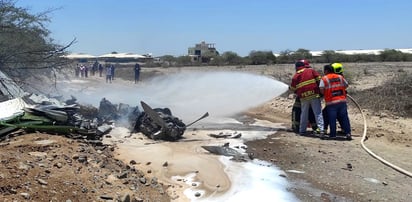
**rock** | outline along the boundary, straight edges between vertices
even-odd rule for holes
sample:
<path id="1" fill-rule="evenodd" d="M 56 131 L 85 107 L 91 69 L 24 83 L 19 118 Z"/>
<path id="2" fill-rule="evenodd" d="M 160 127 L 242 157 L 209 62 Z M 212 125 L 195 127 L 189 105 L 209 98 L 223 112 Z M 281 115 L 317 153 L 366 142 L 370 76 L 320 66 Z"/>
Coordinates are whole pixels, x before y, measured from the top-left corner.
<path id="1" fill-rule="evenodd" d="M 130 202 L 131 200 L 131 198 L 129 194 L 126 194 L 126 195 L 122 197 L 121 202 Z"/>
<path id="2" fill-rule="evenodd" d="M 157 185 L 158 183 L 158 179 L 155 177 L 154 176 L 151 180 L 151 184 L 153 185 Z"/>
<path id="3" fill-rule="evenodd" d="M 134 202 L 144 202 L 144 200 L 138 197 L 136 197 L 131 201 Z"/>
<path id="4" fill-rule="evenodd" d="M 20 194 L 23 198 L 27 200 L 30 199 L 30 194 L 28 193 L 20 193 Z"/>
<path id="5" fill-rule="evenodd" d="M 62 163 L 59 162 L 59 163 L 54 164 L 54 166 L 58 168 L 62 168 L 63 167 Z"/>
<path id="6" fill-rule="evenodd" d="M 47 185 L 48 184 L 45 180 L 41 179 L 39 179 L 37 180 L 39 184 L 43 185 Z"/>
<path id="7" fill-rule="evenodd" d="M 111 196 L 105 195 L 101 195 L 100 198 L 106 200 L 112 200 L 115 199 Z"/>
<path id="8" fill-rule="evenodd" d="M 128 171 L 127 171 L 120 173 L 117 177 L 118 179 L 122 179 L 127 178 L 128 174 Z"/>
<path id="9" fill-rule="evenodd" d="M 145 177 L 141 177 L 140 179 L 139 177 L 139 181 L 143 184 L 146 184 L 147 181 Z"/>
<path id="10" fill-rule="evenodd" d="M 83 163 L 87 162 L 87 156 L 83 155 L 82 155 L 80 156 L 79 156 L 77 160 L 79 161 L 77 162 Z"/>
<path id="11" fill-rule="evenodd" d="M 331 196 L 329 194 L 325 193 L 321 193 L 321 198 L 323 202 L 331 202 L 332 200 L 331 201 Z"/>

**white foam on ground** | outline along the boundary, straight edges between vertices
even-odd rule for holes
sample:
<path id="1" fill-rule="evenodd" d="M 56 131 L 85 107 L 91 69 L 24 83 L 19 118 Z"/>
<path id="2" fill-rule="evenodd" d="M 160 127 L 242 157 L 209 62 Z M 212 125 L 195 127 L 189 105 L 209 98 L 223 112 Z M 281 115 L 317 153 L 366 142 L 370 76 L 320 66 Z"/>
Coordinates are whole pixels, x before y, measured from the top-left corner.
<path id="1" fill-rule="evenodd" d="M 267 162 L 256 159 L 250 162 L 242 163 L 233 162 L 223 157 L 221 159 L 226 166 L 225 171 L 229 174 L 232 181 L 232 186 L 230 190 L 223 195 L 218 197 L 211 197 L 204 200 L 205 201 L 224 201 L 228 202 L 251 201 L 267 202 L 278 201 L 285 201 L 289 202 L 298 201 L 294 195 L 287 191 L 288 184 L 287 180 L 279 175 L 285 173 L 273 165 Z"/>
<path id="2" fill-rule="evenodd" d="M 252 201 L 267 202 L 271 202 L 275 201 L 280 202 L 284 201 L 289 202 L 299 201 L 293 194 L 287 191 L 288 184 L 287 180 L 279 175 L 285 173 L 273 165 L 267 162 L 256 159 L 250 162 L 243 163 L 230 161 L 228 157 L 221 157 L 220 160 L 225 166 L 225 171 L 230 177 L 232 184 L 231 189 L 223 194 L 212 194 L 209 196 L 204 196 L 205 191 L 197 188 L 201 183 L 195 181 L 195 174 L 193 173 L 183 177 L 177 175 L 174 179 L 184 179 L 185 181 L 190 187 L 184 191 L 185 196 L 193 202 L 212 202 L 216 201 L 227 202 L 241 202 L 243 201 L 248 202 Z"/>
<path id="3" fill-rule="evenodd" d="M 184 189 L 180 191 L 174 191 L 181 194 L 178 201 L 228 201 L 226 202 L 240 201 L 299 201 L 294 195 L 286 189 L 291 186 L 286 178 L 280 176 L 281 174 L 285 175 L 285 172 L 277 168 L 274 164 L 256 159 L 246 162 L 238 162 L 230 160 L 231 157 L 219 156 L 212 154 L 201 148 L 202 145 L 211 145 L 218 146 L 228 142 L 230 147 L 245 155 L 244 141 L 252 139 L 264 139 L 275 131 L 260 131 L 204 130 L 190 131 L 196 135 L 185 133 L 185 139 L 178 142 L 159 142 L 148 139 L 132 138 L 124 138 L 129 134 L 126 128 L 117 127 L 109 134 L 113 137 L 105 140 L 116 141 L 120 152 L 127 156 L 126 163 L 132 159 L 143 164 L 150 161 L 153 166 L 150 168 L 153 173 L 158 173 L 163 176 L 158 176 L 160 180 L 164 177 L 171 176 L 168 183 L 174 182 L 177 184 L 185 183 Z M 242 133 L 242 138 L 212 138 L 207 134 L 216 134 L 218 133 L 229 134 L 238 133 Z M 210 176 L 226 176 L 230 181 L 229 187 L 223 183 L 227 180 L 210 179 Z M 169 162 L 169 166 L 165 171 L 162 163 Z M 217 161 L 212 161 L 213 156 L 219 159 Z M 228 118 L 228 122 L 236 123 L 233 119 L 229 122 Z M 209 189 L 203 189 L 206 184 Z M 266 122 L 256 121 L 263 123 L 267 126 Z M 177 175 L 173 175 L 173 173 L 181 173 Z M 203 161 L 207 159 L 211 160 Z"/>

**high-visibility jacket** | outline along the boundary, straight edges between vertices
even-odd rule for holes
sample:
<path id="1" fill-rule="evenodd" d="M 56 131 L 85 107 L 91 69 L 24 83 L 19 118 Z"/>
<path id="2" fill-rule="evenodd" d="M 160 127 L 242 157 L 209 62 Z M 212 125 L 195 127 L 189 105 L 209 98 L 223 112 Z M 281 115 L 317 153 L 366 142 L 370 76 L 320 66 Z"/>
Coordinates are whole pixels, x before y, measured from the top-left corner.
<path id="1" fill-rule="evenodd" d="M 326 105 L 329 105 L 339 103 L 346 102 L 346 98 L 347 96 L 346 94 L 347 82 L 342 75 L 337 74 L 333 73 L 330 73 L 322 77 L 324 92 L 324 97 Z"/>
<path id="2" fill-rule="evenodd" d="M 301 100 L 302 101 L 309 100 L 311 99 L 320 97 L 320 93 L 318 85 L 319 80 L 320 81 L 321 77 L 318 72 L 311 68 L 307 68 L 303 67 L 304 68 L 298 69 L 298 70 L 294 76 L 293 75 L 292 82 L 290 88 L 293 92 L 294 91 Z"/>

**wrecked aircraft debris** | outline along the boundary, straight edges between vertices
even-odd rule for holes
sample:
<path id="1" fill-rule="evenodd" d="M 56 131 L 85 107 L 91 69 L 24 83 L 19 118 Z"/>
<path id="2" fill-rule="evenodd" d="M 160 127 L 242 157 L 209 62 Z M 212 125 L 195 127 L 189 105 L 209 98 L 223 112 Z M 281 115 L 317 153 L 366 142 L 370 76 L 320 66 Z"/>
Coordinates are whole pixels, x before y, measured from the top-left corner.
<path id="1" fill-rule="evenodd" d="M 137 118 L 135 124 L 133 128 L 133 132 L 140 132 L 152 139 L 158 140 L 159 139 L 171 141 L 175 141 L 181 138 L 185 131 L 187 127 L 208 116 L 209 114 L 207 113 L 198 119 L 191 123 L 187 125 L 183 123 L 180 119 L 174 116 L 169 108 L 158 108 L 152 109 L 149 105 L 142 101 L 141 100 L 141 104 L 144 111 Z"/>
<path id="2" fill-rule="evenodd" d="M 140 111 L 138 107 L 131 107 L 126 104 L 115 105 L 105 98 L 102 99 L 98 108 L 91 106 L 77 104 L 75 96 L 65 103 L 55 104 L 56 100 L 48 101 L 46 97 L 30 96 L 23 98 L 32 104 L 23 108 L 23 113 L 19 113 L 7 121 L 3 120 L 0 121 L 0 137 L 9 133 L 17 129 L 23 129 L 29 132 L 38 131 L 62 134 L 72 138 L 80 138 L 92 140 L 99 140 L 114 127 L 113 124 L 121 119 L 128 120 L 128 126 L 132 132 L 140 132 L 152 139 L 159 140 L 175 141 L 181 138 L 187 127 L 208 116 L 208 112 L 197 120 L 187 125 L 182 122 L 179 118 L 173 116 L 169 108 L 157 108 L 153 109 L 148 105 L 142 101 L 141 104 L 145 111 Z M 70 102 L 70 105 L 65 104 Z"/>
<path id="3" fill-rule="evenodd" d="M 152 139 L 161 140 L 175 141 L 181 138 L 187 127 L 208 116 L 208 113 L 191 123 L 187 125 L 178 118 L 173 116 L 169 108 L 157 108 L 153 109 L 147 104 L 142 101 L 141 104 L 144 111 L 140 111 L 138 107 L 132 107 L 126 104 L 121 103 L 117 105 L 113 104 L 105 98 L 100 101 L 99 108 L 89 105 L 80 105 L 73 95 L 70 99 L 64 102 L 57 98 L 50 98 L 43 95 L 31 94 L 25 92 L 9 78 L 0 71 L 0 109 L 2 113 L 0 115 L 0 139 L 7 138 L 8 134 L 18 129 L 22 129 L 29 132 L 35 131 L 62 134 L 74 138 L 80 138 L 92 140 L 101 140 L 103 135 L 107 133 L 114 127 L 114 123 L 124 124 L 127 121 L 127 127 L 133 132 L 140 132 Z"/>
<path id="4" fill-rule="evenodd" d="M 81 114 L 79 112 L 80 108 L 79 104 L 65 105 L 61 103 L 57 105 L 42 101 L 29 99 L 31 97 L 25 97 L 22 99 L 27 101 L 25 102 L 30 104 L 26 104 L 21 114 L 15 116 L 11 119 L 0 121 L 0 136 L 7 136 L 8 133 L 18 129 L 22 129 L 28 132 L 33 132 L 35 131 L 53 133 L 62 134 L 72 138 L 80 138 L 94 140 L 101 139 L 101 135 L 108 132 L 111 128 L 106 127 L 107 123 L 99 123 L 97 119 L 90 120 L 86 118 Z M 35 103 L 40 102 L 42 103 Z"/>

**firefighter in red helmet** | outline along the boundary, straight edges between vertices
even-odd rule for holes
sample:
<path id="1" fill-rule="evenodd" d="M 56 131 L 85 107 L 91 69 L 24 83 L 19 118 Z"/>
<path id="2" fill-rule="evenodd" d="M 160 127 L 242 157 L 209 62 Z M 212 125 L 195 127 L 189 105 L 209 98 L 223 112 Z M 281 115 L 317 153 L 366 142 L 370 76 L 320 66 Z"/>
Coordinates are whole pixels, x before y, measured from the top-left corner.
<path id="1" fill-rule="evenodd" d="M 290 89 L 295 92 L 301 103 L 301 110 L 299 128 L 299 135 L 305 135 L 308 122 L 309 108 L 312 108 L 315 118 L 319 132 L 322 136 L 324 133 L 324 126 L 322 113 L 321 106 L 320 94 L 318 84 L 321 78 L 320 74 L 310 67 L 310 65 L 308 61 L 304 59 L 298 60 L 295 64 L 296 72 L 292 79 Z"/>

